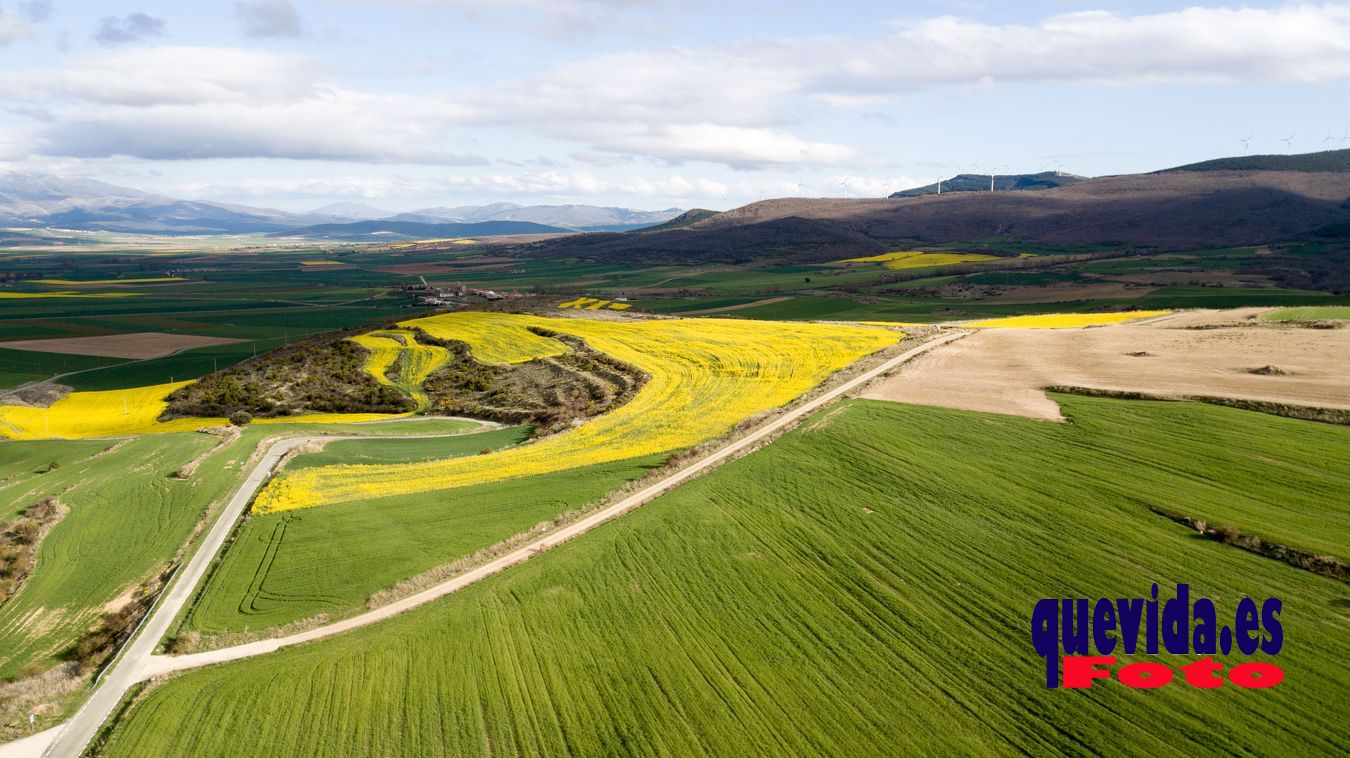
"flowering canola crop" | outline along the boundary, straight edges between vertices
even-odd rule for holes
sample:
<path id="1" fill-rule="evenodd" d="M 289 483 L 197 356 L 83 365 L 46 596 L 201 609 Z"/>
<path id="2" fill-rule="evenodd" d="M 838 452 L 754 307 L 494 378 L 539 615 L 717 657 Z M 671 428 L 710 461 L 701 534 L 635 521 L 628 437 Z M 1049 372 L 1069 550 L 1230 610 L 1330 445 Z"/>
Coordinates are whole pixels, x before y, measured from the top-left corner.
<path id="1" fill-rule="evenodd" d="M 570 348 L 557 340 L 539 335 L 529 330 L 530 326 L 553 328 L 547 324 L 573 324 L 573 320 L 528 319 L 516 316 L 506 317 L 502 314 L 479 312 L 464 312 L 414 320 L 400 325 L 420 328 L 435 338 L 462 341 L 469 345 L 475 358 L 483 363 L 497 365 L 527 362 L 538 358 L 559 356 L 568 353 Z"/>
<path id="2" fill-rule="evenodd" d="M 385 465 L 338 465 L 305 469 L 282 475 L 263 490 L 254 506 L 258 512 L 281 511 L 391 495 L 431 491 L 556 471 L 677 450 L 717 437 L 748 417 L 786 403 L 853 361 L 901 340 L 897 332 L 860 326 L 704 319 L 619 322 L 543 317 L 514 314 L 452 313 L 406 322 L 441 338 L 462 340 L 485 363 L 519 362 L 529 355 L 556 355 L 567 349 L 563 343 L 533 334 L 527 327 L 541 328 L 582 338 L 593 348 L 645 371 L 651 378 L 627 404 L 574 429 L 534 443 L 486 455 L 418 463 Z"/>
<path id="3" fill-rule="evenodd" d="M 174 382 L 127 389 L 70 393 L 47 408 L 9 405 L 0 405 L 0 438 L 29 439 L 115 437 L 172 432 L 192 431 L 205 426 L 227 424 L 224 418 L 181 418 L 162 422 L 156 421 L 167 405 L 165 397 L 191 382 Z M 257 420 L 253 423 L 349 423 L 397 418 L 399 414 L 311 414 Z"/>
<path id="4" fill-rule="evenodd" d="M 567 309 L 571 308 L 580 309 L 597 310 L 606 308 L 614 310 L 624 310 L 630 307 L 630 303 L 617 302 L 601 299 L 585 297 L 583 296 L 570 301 L 560 303 L 558 307 L 562 309 Z"/>
<path id="5" fill-rule="evenodd" d="M 0 435 L 17 439 L 76 438 L 126 435 L 173 431 L 191 431 L 204 425 L 203 419 L 180 419 L 160 424 L 156 419 L 166 406 L 164 399 L 168 394 L 191 382 L 177 382 L 118 390 L 71 393 L 48 408 L 17 406 L 0 406 Z"/>
<path id="6" fill-rule="evenodd" d="M 887 253 L 875 256 L 847 259 L 841 262 L 848 263 L 880 262 L 888 269 L 903 269 L 932 267 L 993 260 L 998 260 L 998 256 L 979 254 L 953 253 L 928 253 L 917 251 Z"/>
<path id="7" fill-rule="evenodd" d="M 429 399 L 422 388 L 423 383 L 429 375 L 449 361 L 450 353 L 446 348 L 435 345 L 424 345 L 418 342 L 415 333 L 410 330 L 400 329 L 376 331 L 349 339 L 370 351 L 362 369 L 381 383 L 398 388 L 413 398 L 423 410 L 429 406 Z M 391 379 L 387 374 L 398 363 L 397 379 Z"/>
<path id="8" fill-rule="evenodd" d="M 1009 317 L 968 322 L 963 326 L 985 328 L 1071 328 L 1114 324 L 1168 314 L 1168 310 L 1150 310 L 1113 313 L 1045 314 Z"/>

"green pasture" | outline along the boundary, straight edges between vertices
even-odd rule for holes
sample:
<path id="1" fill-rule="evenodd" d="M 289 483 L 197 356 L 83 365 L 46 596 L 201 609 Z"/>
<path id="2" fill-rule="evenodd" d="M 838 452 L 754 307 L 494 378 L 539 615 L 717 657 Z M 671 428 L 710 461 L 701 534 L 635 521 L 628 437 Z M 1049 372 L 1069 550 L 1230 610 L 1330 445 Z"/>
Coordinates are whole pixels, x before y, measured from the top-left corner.
<path id="1" fill-rule="evenodd" d="M 1237 525 L 1262 537 L 1343 555 L 1350 536 L 1350 429 L 1210 406 L 1057 396 L 1069 424 L 867 401 L 825 411 L 782 439 L 544 555 L 425 607 L 368 628 L 257 658 L 186 673 L 150 690 L 115 727 L 102 755 L 236 755 L 240 745 L 265 745 L 275 754 L 376 755 L 666 754 L 673 755 L 1122 754 L 1197 753 L 1343 755 L 1350 670 L 1327 663 L 1350 655 L 1344 584 L 1208 539 L 1149 510 L 1150 505 Z M 1286 682 L 1271 690 L 1196 689 L 1179 682 L 1146 693 L 1101 680 L 1090 690 L 1047 690 L 1029 636 L 1031 607 L 1041 598 L 1146 597 L 1155 581 L 1167 597 L 1178 582 L 1230 615 L 1241 597 L 1282 599 Z M 291 592 L 318 593 L 297 582 Z"/>

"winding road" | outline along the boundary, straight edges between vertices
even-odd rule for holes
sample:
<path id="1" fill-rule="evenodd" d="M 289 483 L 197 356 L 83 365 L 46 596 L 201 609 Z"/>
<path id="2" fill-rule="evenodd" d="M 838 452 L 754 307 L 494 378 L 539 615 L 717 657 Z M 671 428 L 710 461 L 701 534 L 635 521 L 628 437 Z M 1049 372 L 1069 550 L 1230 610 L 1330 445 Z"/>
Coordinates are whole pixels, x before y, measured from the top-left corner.
<path id="1" fill-rule="evenodd" d="M 923 353 L 967 335 L 965 331 L 952 331 L 904 352 L 761 425 L 753 431 L 697 459 L 659 481 L 592 514 L 480 566 L 407 597 L 360 615 L 295 634 L 206 652 L 179 656 L 155 655 L 155 649 L 196 590 L 248 503 L 287 453 L 312 441 L 336 438 L 316 435 L 274 442 L 231 499 L 201 545 L 156 604 L 140 629 L 104 672 L 91 696 L 66 724 L 0 747 L 0 758 L 75 758 L 92 742 L 126 693 L 136 684 L 159 675 L 268 653 L 288 646 L 316 640 L 378 622 L 433 601 L 521 563 L 546 550 L 585 533 L 640 506 L 763 441 L 785 428 Z"/>

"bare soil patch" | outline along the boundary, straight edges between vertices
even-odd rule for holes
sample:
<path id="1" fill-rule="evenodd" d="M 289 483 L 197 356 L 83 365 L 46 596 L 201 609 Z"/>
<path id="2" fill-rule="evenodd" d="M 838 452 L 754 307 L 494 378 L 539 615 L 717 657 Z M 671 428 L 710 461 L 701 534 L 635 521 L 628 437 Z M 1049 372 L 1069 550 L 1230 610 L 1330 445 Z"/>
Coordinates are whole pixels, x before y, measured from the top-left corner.
<path id="1" fill-rule="evenodd" d="M 4 342 L 0 342 L 0 348 L 38 352 L 140 359 L 156 358 L 193 348 L 234 343 L 242 341 L 238 339 L 202 336 L 198 335 L 147 332 L 136 333 Z"/>
<path id="2" fill-rule="evenodd" d="M 1206 396 L 1321 408 L 1350 410 L 1350 332 L 1279 328 L 1243 322 L 1242 311 L 1228 311 L 1183 319 L 1171 318 L 1148 323 L 1061 330 L 985 329 L 906 364 L 899 374 L 871 388 L 864 396 L 869 398 L 1016 415 L 1052 420 L 1064 420 L 1057 405 L 1042 388 L 1056 385 L 1171 397 Z M 1252 372 L 1252 368 L 1276 366 L 1282 373 Z"/>
<path id="3" fill-rule="evenodd" d="M 46 408 L 63 398 L 72 391 L 71 387 L 47 381 L 25 385 L 9 392 L 0 392 L 0 405 L 11 405 Z"/>

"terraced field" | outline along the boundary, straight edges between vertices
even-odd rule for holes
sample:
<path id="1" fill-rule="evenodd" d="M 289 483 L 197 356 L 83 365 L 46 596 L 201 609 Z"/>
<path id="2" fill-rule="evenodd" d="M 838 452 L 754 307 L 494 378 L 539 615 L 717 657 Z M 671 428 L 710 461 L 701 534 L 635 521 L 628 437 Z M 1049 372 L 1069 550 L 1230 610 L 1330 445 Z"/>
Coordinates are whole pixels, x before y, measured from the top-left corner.
<path id="1" fill-rule="evenodd" d="M 488 364 L 520 363 L 542 358 L 559 356 L 568 352 L 567 346 L 556 340 L 536 334 L 528 327 L 545 325 L 542 320 L 496 313 L 466 312 L 404 322 L 404 326 L 421 328 L 436 339 L 457 340 L 470 344 L 475 359 Z"/>
<path id="2" fill-rule="evenodd" d="M 1147 509 L 1150 504 L 1227 521 L 1255 534 L 1268 534 L 1295 512 L 1332 544 L 1350 545 L 1350 429 L 1216 407 L 1058 396 L 1072 425 L 866 401 L 827 411 L 786 437 L 577 540 L 436 603 L 362 631 L 254 659 L 187 673 L 151 690 L 124 715 L 101 755 L 227 755 L 254 743 L 280 754 L 463 755 L 548 754 L 941 754 L 1218 752 L 1222 753 L 1344 754 L 1350 671 L 1325 664 L 1350 655 L 1343 584 L 1196 535 Z M 1288 643 L 1280 656 L 1287 686 L 1257 693 L 1232 688 L 1204 690 L 1176 685 L 1143 694 L 1106 681 L 1080 694 L 1043 689 L 1043 669 L 1028 640 L 1029 613 L 1037 598 L 1146 594 L 1150 584 L 1184 582 L 1229 610 L 1240 596 L 1283 598 Z"/>
<path id="3" fill-rule="evenodd" d="M 422 328 L 437 338 L 464 341 L 481 362 L 516 362 L 566 352 L 566 344 L 530 331 L 531 327 L 565 333 L 585 340 L 590 347 L 645 371 L 652 378 L 628 403 L 577 428 L 524 447 L 490 455 L 452 461 L 383 466 L 339 466 L 310 469 L 280 476 L 261 492 L 254 506 L 257 513 L 277 512 L 390 495 L 427 492 L 671 452 L 719 436 L 747 418 L 790 401 L 851 362 L 899 341 L 902 335 L 885 329 L 836 325 L 704 320 L 621 322 L 546 318 L 515 314 L 456 313 L 405 322 L 402 326 Z"/>
<path id="4" fill-rule="evenodd" d="M 422 386 L 427 377 L 450 360 L 451 354 L 446 348 L 435 345 L 424 345 L 418 342 L 416 334 L 410 330 L 382 330 L 349 338 L 369 351 L 364 370 L 381 383 L 396 387 L 415 400 L 420 411 L 429 408 L 430 401 Z"/>

